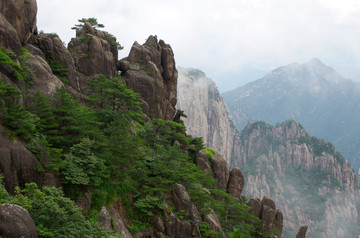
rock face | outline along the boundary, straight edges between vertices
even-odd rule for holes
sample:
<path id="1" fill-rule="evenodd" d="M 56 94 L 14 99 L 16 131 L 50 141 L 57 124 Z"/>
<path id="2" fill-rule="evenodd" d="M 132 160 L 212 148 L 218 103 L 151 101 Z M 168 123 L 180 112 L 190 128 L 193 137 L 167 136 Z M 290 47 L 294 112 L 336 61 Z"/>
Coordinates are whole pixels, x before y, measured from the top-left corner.
<path id="1" fill-rule="evenodd" d="M 117 72 L 116 68 L 118 53 L 116 46 L 116 38 L 112 38 L 110 34 L 106 32 L 98 30 L 93 27 L 88 23 L 85 23 L 83 27 L 76 31 L 76 38 L 72 38 L 68 46 L 68 48 L 73 58 L 75 67 L 78 69 L 78 77 L 81 90 L 85 86 L 88 79 L 102 73 L 108 78 L 112 78 L 116 76 Z"/>
<path id="2" fill-rule="evenodd" d="M 16 31 L 16 29 L 10 24 L 2 13 L 0 13 L 0 48 L 4 48 L 11 49 L 15 54 L 20 55 L 21 49 L 21 43 Z"/>
<path id="3" fill-rule="evenodd" d="M 16 186 L 24 187 L 25 183 L 35 182 L 41 186 L 42 182 L 43 174 L 37 170 L 41 164 L 33 154 L 27 149 L 25 144 L 19 140 L 15 139 L 11 142 L 9 137 L 5 131 L 5 128 L 0 125 L 0 173 L 4 175 L 4 180 L 5 186 L 8 192 L 13 193 Z"/>
<path id="4" fill-rule="evenodd" d="M 190 69 L 179 69 L 179 98 L 178 107 L 188 115 L 189 119 L 183 119 L 189 131 L 193 136 L 204 136 L 207 147 L 212 147 L 219 151 L 225 156 L 231 167 L 241 167 L 247 182 L 244 189 L 246 197 L 262 197 L 269 194 L 274 200 L 283 213 L 284 218 L 284 237 L 295 236 L 296 232 L 300 225 L 309 224 L 309 234 L 320 237 L 353 236 L 354 232 L 346 227 L 356 226 L 358 204 L 358 195 L 357 180 L 355 174 L 347 160 L 337 153 L 333 146 L 322 140 L 310 137 L 301 125 L 292 121 L 288 121 L 276 127 L 261 123 L 248 124 L 240 135 L 235 129 L 231 129 L 231 122 L 228 116 L 223 102 L 220 96 L 214 97 L 217 91 L 214 83 L 209 80 L 201 71 Z M 261 210 L 261 200 L 250 199 L 254 212 L 259 218 Z M 211 171 L 202 158 L 197 161 L 199 167 L 204 170 Z M 237 115 L 241 118 L 241 112 Z M 214 134 L 222 135 L 215 137 Z M 219 138 L 223 139 L 220 143 Z"/>
<path id="5" fill-rule="evenodd" d="M 175 107 L 177 100 L 177 79 L 178 73 L 175 64 L 174 55 L 171 47 L 162 40 L 158 41 L 156 36 L 150 36 L 145 43 L 141 45 L 135 42 L 132 47 L 128 57 L 120 61 L 117 68 L 122 71 L 122 74 L 125 78 L 127 84 L 131 89 L 140 94 L 144 102 L 143 111 L 154 118 L 159 118 L 167 120 L 171 120 L 175 115 Z"/>
<path id="6" fill-rule="evenodd" d="M 36 23 L 37 5 L 36 0 L 29 0 L 25 1 L 17 0 L 4 0 L 0 2 L 0 11 L 10 24 L 16 29 L 18 37 L 23 44 L 28 42 L 32 34 L 37 31 Z"/>
<path id="7" fill-rule="evenodd" d="M 348 161 L 339 154 L 332 145 L 322 140 L 309 136 L 301 125 L 293 121 L 288 121 L 275 127 L 262 122 L 250 124 L 244 129 L 241 135 L 241 142 L 240 146 L 242 153 L 238 160 L 232 161 L 232 166 L 242 167 L 247 181 L 244 191 L 245 195 L 260 197 L 269 194 L 274 200 L 283 213 L 284 218 L 284 237 L 294 236 L 296 231 L 301 224 L 309 224 L 309 236 L 320 237 L 352 237 L 357 231 L 351 230 L 351 226 L 356 226 L 358 216 L 357 209 L 359 191 L 355 174 Z M 249 203 L 255 213 L 262 217 L 261 212 L 264 207 L 264 199 L 261 203 L 261 209 L 259 209 L 259 201 L 250 199 Z M 274 207 L 272 203 L 266 202 L 266 207 Z M 265 214 L 273 216 L 275 212 Z"/>
<path id="8" fill-rule="evenodd" d="M 308 226 L 301 226 L 298 231 L 296 235 L 296 238 L 306 238 L 306 232 L 308 228 Z"/>
<path id="9" fill-rule="evenodd" d="M 183 118 L 185 124 L 187 128 L 187 133 L 193 136 L 203 138 L 205 146 L 214 149 L 225 158 L 229 165 L 230 161 L 239 157 L 239 152 L 237 149 L 237 145 L 240 141 L 240 137 L 233 124 L 228 113 L 224 102 L 213 81 L 207 77 L 202 71 L 195 69 L 179 67 L 178 92 L 178 102 L 176 107 L 184 111 L 188 118 Z"/>
<path id="10" fill-rule="evenodd" d="M 37 229 L 32 218 L 27 210 L 17 205 L 11 204 L 4 204 L 0 206 L 0 237 L 13 238 L 17 238 L 21 237 L 26 238 L 37 238 L 38 234 Z"/>
<path id="11" fill-rule="evenodd" d="M 33 92 L 39 91 L 48 96 L 52 96 L 56 91 L 56 89 L 62 87 L 60 86 L 64 86 L 63 82 L 53 74 L 51 69 L 47 62 L 41 57 L 37 55 L 34 56 L 28 60 L 27 64 L 28 66 L 32 71 L 35 77 L 33 78 L 32 83 L 31 90 L 32 88 Z"/>

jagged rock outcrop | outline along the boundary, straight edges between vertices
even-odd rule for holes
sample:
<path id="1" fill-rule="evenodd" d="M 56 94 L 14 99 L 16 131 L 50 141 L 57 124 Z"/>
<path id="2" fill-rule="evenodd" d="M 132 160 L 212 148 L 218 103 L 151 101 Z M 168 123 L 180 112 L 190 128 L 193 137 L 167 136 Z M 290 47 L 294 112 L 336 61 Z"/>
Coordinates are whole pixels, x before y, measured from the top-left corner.
<path id="1" fill-rule="evenodd" d="M 116 39 L 107 32 L 95 29 L 91 24 L 86 22 L 81 29 L 76 30 L 76 38 L 72 38 L 68 46 L 68 48 L 74 61 L 74 64 L 78 72 L 77 76 L 79 79 L 78 83 L 81 90 L 86 86 L 86 81 L 90 78 L 102 73 L 108 78 L 114 78 L 117 74 L 117 70 L 116 68 L 118 53 L 116 46 Z"/>
<path id="2" fill-rule="evenodd" d="M 280 125 L 273 127 L 262 122 L 250 124 L 244 129 L 241 135 L 241 142 L 240 146 L 242 153 L 238 160 L 232 161 L 232 165 L 242 167 L 247 180 L 244 191 L 246 196 L 259 196 L 270 195 L 284 214 L 284 235 L 289 236 L 294 235 L 300 224 L 309 224 L 309 235 L 320 237 L 348 237 L 353 235 L 350 226 L 356 226 L 358 197 L 359 192 L 356 177 L 348 161 L 339 154 L 332 145 L 322 140 L 309 136 L 301 125 L 293 121 L 288 121 Z M 250 200 L 249 204 L 253 209 L 254 213 L 259 214 L 259 200 Z"/>
<path id="3" fill-rule="evenodd" d="M 178 88 L 178 102 L 176 107 L 184 111 L 188 118 L 182 118 L 187 128 L 187 133 L 193 136 L 203 138 L 205 146 L 215 149 L 220 154 L 224 157 L 226 161 L 230 164 L 230 161 L 239 157 L 239 153 L 237 145 L 240 141 L 239 135 L 231 120 L 223 99 L 218 91 L 214 82 L 201 71 L 197 69 L 177 67 L 179 68 Z"/>
<path id="4" fill-rule="evenodd" d="M 2 0 L 0 3 L 0 12 L 15 29 L 16 29 L 18 37 L 23 44 L 27 43 L 34 32 L 35 34 L 37 30 L 36 23 L 37 5 L 36 0 L 29 0 L 25 1 L 19 0 Z"/>
<path id="5" fill-rule="evenodd" d="M 135 42 L 132 47 L 128 57 L 121 60 L 118 65 L 118 69 L 122 71 L 122 74 L 125 78 L 127 85 L 136 92 L 139 93 L 144 102 L 143 109 L 144 113 L 149 115 L 154 118 L 159 118 L 167 120 L 173 119 L 176 111 L 175 107 L 177 100 L 177 81 L 178 73 L 175 64 L 174 54 L 170 46 L 162 40 L 158 41 L 156 36 L 150 36 L 145 43 L 141 45 Z"/>
<path id="6" fill-rule="evenodd" d="M 109 231 L 113 230 L 117 232 L 123 237 L 128 238 L 132 238 L 133 236 L 130 232 L 128 228 L 130 224 L 130 223 L 127 217 L 126 212 L 120 200 L 113 205 L 111 207 L 107 207 L 103 206 L 100 210 L 98 220 L 98 224 L 106 230 Z"/>
<path id="7" fill-rule="evenodd" d="M 27 238 L 38 238 L 38 232 L 34 222 L 30 215 L 28 211 L 22 207 L 14 204 L 4 204 L 0 206 L 0 237 L 9 238 L 20 238 L 18 237 Z"/>
<path id="8" fill-rule="evenodd" d="M 229 179 L 227 187 L 227 190 L 232 196 L 240 198 L 241 194 L 242 194 L 243 188 L 245 184 L 245 179 L 243 174 L 241 170 L 240 169 L 235 167 L 231 170 Z"/>

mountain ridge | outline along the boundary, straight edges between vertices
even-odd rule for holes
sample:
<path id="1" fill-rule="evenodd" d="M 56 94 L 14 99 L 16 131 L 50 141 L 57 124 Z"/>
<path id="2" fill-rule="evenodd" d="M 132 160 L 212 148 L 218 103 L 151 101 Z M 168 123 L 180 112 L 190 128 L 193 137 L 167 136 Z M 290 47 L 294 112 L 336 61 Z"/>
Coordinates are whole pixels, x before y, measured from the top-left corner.
<path id="1" fill-rule="evenodd" d="M 301 65 L 300 64 L 280 67 L 267 74 L 262 78 L 231 91 L 222 94 L 235 125 L 240 132 L 245 127 L 248 121 L 253 122 L 258 120 L 262 120 L 274 125 L 278 123 L 289 119 L 293 119 L 299 122 L 306 127 L 310 134 L 320 137 L 332 142 L 344 156 L 348 158 L 356 170 L 360 166 L 357 159 L 360 154 L 358 139 L 359 139 L 356 119 L 360 114 L 360 83 L 342 77 L 331 68 L 316 60 Z"/>

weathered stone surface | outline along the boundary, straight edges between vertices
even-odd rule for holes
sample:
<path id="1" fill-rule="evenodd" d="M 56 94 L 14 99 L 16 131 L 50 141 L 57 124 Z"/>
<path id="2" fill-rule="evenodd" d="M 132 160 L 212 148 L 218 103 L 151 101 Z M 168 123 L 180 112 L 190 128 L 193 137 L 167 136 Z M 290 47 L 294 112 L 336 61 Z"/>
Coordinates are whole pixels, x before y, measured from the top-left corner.
<path id="1" fill-rule="evenodd" d="M 212 169 L 210 165 L 206 154 L 204 150 L 200 150 L 195 160 L 196 165 L 198 166 L 200 170 L 204 170 L 205 171 L 209 174 L 211 174 L 212 170 Z"/>
<path id="2" fill-rule="evenodd" d="M 36 23 L 37 5 L 36 0 L 29 0 L 25 1 L 21 0 L 2 0 L 0 3 L 0 13 L 2 13 L 10 24 L 14 26 L 17 32 L 18 36 L 23 44 L 27 43 L 33 33 L 36 33 L 37 29 L 36 27 Z"/>
<path id="3" fill-rule="evenodd" d="M 129 87 L 140 95 L 146 104 L 144 113 L 148 114 L 149 113 L 151 117 L 172 120 L 176 112 L 175 107 L 177 99 L 177 70 L 175 66 L 174 54 L 170 46 L 166 44 L 161 39 L 158 43 L 157 36 L 150 36 L 142 46 L 136 42 L 133 44 L 128 57 L 123 59 L 117 64 L 118 68 L 126 78 L 126 82 Z"/>
<path id="4" fill-rule="evenodd" d="M 152 223 L 155 229 L 160 232 L 164 233 L 165 232 L 165 228 L 164 224 L 162 220 L 159 216 L 154 216 L 152 220 Z"/>
<path id="5" fill-rule="evenodd" d="M 269 207 L 270 206 L 264 205 L 263 205 L 260 216 L 260 218 L 262 221 L 262 232 L 264 232 L 272 228 L 275 220 L 276 215 L 276 211 Z"/>
<path id="6" fill-rule="evenodd" d="M 204 221 L 208 223 L 210 226 L 210 230 L 215 232 L 219 232 L 221 234 L 225 235 L 225 234 L 222 229 L 220 222 L 217 216 L 213 210 L 211 210 L 209 214 L 204 215 Z"/>
<path id="7" fill-rule="evenodd" d="M 181 220 L 179 226 L 180 228 L 177 234 L 177 237 L 183 238 L 187 238 L 192 237 L 192 227 L 189 221 L 185 220 Z"/>
<path id="8" fill-rule="evenodd" d="M 28 60 L 28 66 L 32 71 L 34 73 L 35 77 L 32 81 L 32 87 L 31 85 L 32 92 L 36 92 L 38 90 L 46 95 L 51 96 L 56 92 L 56 88 L 61 88 L 59 87 L 64 86 L 63 82 L 54 75 L 53 75 L 50 67 L 45 60 L 41 57 L 36 55 L 37 56 L 34 56 Z"/>
<path id="9" fill-rule="evenodd" d="M 260 217 L 261 209 L 262 209 L 260 199 L 256 198 L 257 199 L 251 198 L 248 202 L 248 206 L 250 206 L 251 207 L 250 212 L 252 214 L 257 217 Z"/>
<path id="10" fill-rule="evenodd" d="M 227 163 L 224 158 L 220 155 L 216 153 L 210 158 L 209 159 L 210 162 L 213 170 L 214 172 L 214 177 L 218 180 L 216 184 L 216 186 L 220 189 L 224 189 L 225 191 L 227 187 L 230 174 Z"/>
<path id="11" fill-rule="evenodd" d="M 278 209 L 276 212 L 276 215 L 273 227 L 274 227 L 274 229 L 279 233 L 277 234 L 281 234 L 277 237 L 281 238 L 282 237 L 283 225 L 283 215 L 282 211 Z"/>
<path id="12" fill-rule="evenodd" d="M 179 72 L 178 81 L 178 99 L 176 107 L 181 110 L 183 110 L 188 117 L 183 119 L 187 129 L 187 133 L 195 137 L 202 137 L 204 141 L 204 145 L 209 148 L 213 148 L 217 152 L 222 155 L 229 165 L 231 160 L 237 160 L 242 152 L 238 149 L 241 142 L 239 134 L 231 121 L 223 99 L 220 94 L 214 82 L 201 71 L 196 69 L 178 67 Z"/>
<path id="13" fill-rule="evenodd" d="M 71 87 L 79 92 L 85 86 L 85 82 L 88 78 L 86 76 L 76 71 L 73 59 L 69 52 L 63 44 L 62 42 L 56 34 L 46 34 L 42 33 L 32 40 L 33 45 L 28 45 L 28 50 L 29 48 L 33 55 L 38 55 L 42 57 L 52 64 L 58 63 L 62 68 L 67 69 L 67 75 L 62 77 L 68 78 L 68 83 Z"/>
<path id="14" fill-rule="evenodd" d="M 175 237 L 176 231 L 176 223 L 177 219 L 175 214 L 172 212 L 171 212 L 168 219 L 167 218 L 166 225 L 166 234 L 171 237 Z"/>
<path id="15" fill-rule="evenodd" d="M 0 48 L 2 48 L 11 49 L 15 54 L 20 55 L 21 51 L 21 43 L 16 31 L 14 27 L 8 22 L 4 16 L 0 13 Z"/>
<path id="16" fill-rule="evenodd" d="M 117 74 L 117 70 L 116 70 L 118 53 L 115 45 L 113 41 L 110 37 L 109 33 L 98 30 L 92 27 L 89 23 L 85 23 L 84 27 L 76 32 L 76 38 L 72 38 L 69 44 L 68 43 L 68 48 L 74 60 L 75 65 L 79 72 L 86 76 L 85 81 L 86 81 L 86 78 L 92 77 L 99 74 L 102 74 L 109 78 L 115 77 Z M 86 82 L 81 81 L 80 83 L 80 87 L 84 86 Z"/>
<path id="17" fill-rule="evenodd" d="M 25 183 L 34 182 L 41 186 L 43 174 L 36 169 L 40 167 L 40 162 L 36 158 L 26 147 L 25 144 L 17 139 L 13 139 L 11 142 L 6 132 L 4 127 L 0 125 L 0 173 L 4 175 L 4 181 L 6 189 L 11 193 L 13 193 L 16 186 L 24 187 Z"/>
<path id="18" fill-rule="evenodd" d="M 245 180 L 244 176 L 242 172 L 239 168 L 233 168 L 230 173 L 230 175 L 227 187 L 227 191 L 232 195 L 235 197 L 241 198 L 242 191 L 245 184 Z"/>
<path id="19" fill-rule="evenodd" d="M 298 231 L 296 235 L 296 238 L 306 238 L 306 232 L 308 228 L 308 226 L 301 226 Z"/>
<path id="20" fill-rule="evenodd" d="M 115 228 L 116 231 L 120 233 L 122 237 L 128 238 L 132 238 L 133 236 L 130 232 L 128 228 L 128 227 L 130 224 L 129 220 L 128 219 L 126 211 L 120 199 L 118 202 L 111 207 L 111 212 L 112 218 L 114 222 Z"/>
<path id="21" fill-rule="evenodd" d="M 109 212 L 105 206 L 102 206 L 99 213 L 98 222 L 99 226 L 103 227 L 106 230 L 112 230 L 111 220 L 111 216 Z"/>
<path id="22" fill-rule="evenodd" d="M 17 205 L 13 204 L 4 204 L 0 206 L 0 237 L 9 238 L 37 238 L 38 234 L 37 229 L 32 218 L 27 210 Z"/>
<path id="23" fill-rule="evenodd" d="M 174 187 L 173 193 L 173 198 L 174 204 L 177 210 L 181 210 L 190 211 L 192 207 L 192 203 L 190 199 L 189 195 L 185 187 L 186 186 L 184 186 L 180 184 L 175 184 Z"/>
<path id="24" fill-rule="evenodd" d="M 270 197 L 266 195 L 264 195 L 263 199 L 261 201 L 262 206 L 266 206 L 265 205 L 269 207 L 274 210 L 276 210 L 275 202 Z"/>

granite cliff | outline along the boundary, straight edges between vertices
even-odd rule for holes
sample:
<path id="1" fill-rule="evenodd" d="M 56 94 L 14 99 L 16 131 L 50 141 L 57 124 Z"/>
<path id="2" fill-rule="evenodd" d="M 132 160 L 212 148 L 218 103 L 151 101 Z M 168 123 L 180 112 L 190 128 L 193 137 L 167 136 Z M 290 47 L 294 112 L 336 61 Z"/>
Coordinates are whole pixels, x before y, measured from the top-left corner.
<path id="1" fill-rule="evenodd" d="M 354 228 L 358 226 L 359 192 L 357 178 L 348 161 L 338 153 L 333 145 L 320 139 L 309 136 L 302 126 L 293 121 L 288 121 L 274 127 L 262 122 L 248 124 L 241 134 L 241 157 L 232 162 L 232 166 L 238 166 L 243 169 L 247 182 L 244 190 L 246 195 L 262 196 L 266 194 L 272 196 L 284 214 L 284 236 L 294 235 L 296 230 L 302 223 L 309 226 L 308 232 L 311 237 L 348 237 L 355 236 L 358 232 Z"/>
<path id="2" fill-rule="evenodd" d="M 179 67 L 178 92 L 178 99 L 177 108 L 184 111 L 188 118 L 183 118 L 184 122 L 187 127 L 187 131 L 190 135 L 202 137 L 206 146 L 214 149 L 224 157 L 228 164 L 240 156 L 237 145 L 240 143 L 240 139 L 239 134 L 236 129 L 231 120 L 223 99 L 217 89 L 215 84 L 210 78 L 206 77 L 205 73 L 197 69 Z"/>
<path id="3" fill-rule="evenodd" d="M 189 118 L 184 120 L 189 132 L 194 136 L 203 136 L 206 140 L 206 145 L 222 152 L 231 167 L 238 167 L 243 170 L 246 181 L 244 192 L 248 197 L 260 197 L 267 195 L 273 197 L 278 207 L 283 211 L 284 219 L 284 237 L 295 236 L 297 228 L 302 225 L 307 225 L 310 237 L 350 237 L 356 235 L 359 204 L 358 197 L 359 193 L 356 175 L 347 160 L 337 152 L 334 146 L 324 140 L 309 136 L 302 126 L 294 121 L 287 121 L 274 127 L 263 122 L 249 123 L 239 134 L 233 127 L 223 100 L 216 89 L 215 84 L 200 71 L 193 69 L 180 69 L 178 90 L 179 98 L 178 107 L 186 113 Z M 220 134 L 222 143 L 216 142 L 217 138 L 213 137 L 213 133 Z M 304 226 L 299 232 L 299 236 L 306 230 Z"/>

